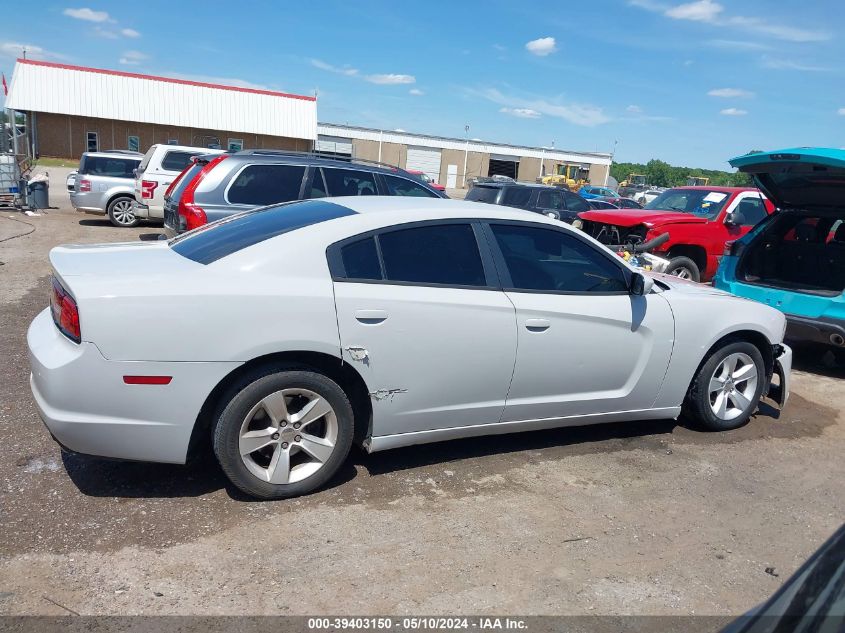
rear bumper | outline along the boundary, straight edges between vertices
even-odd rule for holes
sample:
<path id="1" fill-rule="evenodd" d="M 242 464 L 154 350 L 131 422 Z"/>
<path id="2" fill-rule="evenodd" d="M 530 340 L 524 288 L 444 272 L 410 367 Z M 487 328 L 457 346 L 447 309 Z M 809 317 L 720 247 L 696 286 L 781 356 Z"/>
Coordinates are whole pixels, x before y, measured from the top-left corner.
<path id="1" fill-rule="evenodd" d="M 844 345 L 833 342 L 830 337 L 840 337 L 845 344 L 845 321 L 836 319 L 816 318 L 811 318 L 787 314 L 787 322 L 786 339 L 798 342 L 813 342 L 840 347 Z"/>
<path id="2" fill-rule="evenodd" d="M 136 218 L 140 219 L 145 220 L 150 218 L 150 210 L 148 206 L 140 204 L 136 201 L 133 206 L 133 212 Z"/>
<path id="3" fill-rule="evenodd" d="M 123 362 L 106 360 L 94 344 L 86 342 L 77 345 L 58 333 L 47 308 L 34 319 L 27 333 L 31 370 L 30 385 L 37 408 L 50 433 L 59 444 L 73 452 L 111 458 L 172 463 L 185 463 L 191 434 L 200 410 L 209 393 L 238 363 Z M 126 385 L 122 377 L 126 375 L 165 375 L 173 377 L 169 385 Z"/>
<path id="4" fill-rule="evenodd" d="M 163 220 L 164 216 L 163 208 L 154 206 L 150 206 L 139 203 L 136 201 L 134 208 L 136 217 L 146 220 Z"/>

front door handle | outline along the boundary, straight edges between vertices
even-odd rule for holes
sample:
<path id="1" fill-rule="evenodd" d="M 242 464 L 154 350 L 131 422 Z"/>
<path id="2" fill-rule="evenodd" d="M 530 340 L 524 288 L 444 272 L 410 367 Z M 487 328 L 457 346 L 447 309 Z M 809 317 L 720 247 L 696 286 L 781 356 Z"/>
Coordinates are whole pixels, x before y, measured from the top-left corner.
<path id="1" fill-rule="evenodd" d="M 545 319 L 537 318 L 531 318 L 525 320 L 525 325 L 528 330 L 534 332 L 541 332 L 545 331 L 549 329 L 551 324 L 549 320 Z"/>
<path id="2" fill-rule="evenodd" d="M 388 317 L 387 311 L 383 310 L 357 310 L 355 313 L 355 318 L 363 324 L 372 325 L 379 324 L 385 321 Z"/>

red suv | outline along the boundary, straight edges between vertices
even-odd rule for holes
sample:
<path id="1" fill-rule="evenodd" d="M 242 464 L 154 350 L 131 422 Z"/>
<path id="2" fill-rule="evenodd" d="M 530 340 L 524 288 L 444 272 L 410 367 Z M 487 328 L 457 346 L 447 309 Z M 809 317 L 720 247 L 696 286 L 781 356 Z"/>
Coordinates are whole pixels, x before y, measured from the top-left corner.
<path id="1" fill-rule="evenodd" d="M 574 225 L 603 243 L 616 245 L 629 243 L 636 244 L 647 241 L 664 233 L 669 233 L 669 240 L 655 250 L 654 254 L 670 259 L 667 273 L 697 281 L 706 281 L 714 276 L 727 243 L 745 235 L 754 225 L 774 211 L 774 206 L 758 189 L 737 187 L 678 187 L 666 190 L 642 209 L 597 210 L 580 213 Z"/>

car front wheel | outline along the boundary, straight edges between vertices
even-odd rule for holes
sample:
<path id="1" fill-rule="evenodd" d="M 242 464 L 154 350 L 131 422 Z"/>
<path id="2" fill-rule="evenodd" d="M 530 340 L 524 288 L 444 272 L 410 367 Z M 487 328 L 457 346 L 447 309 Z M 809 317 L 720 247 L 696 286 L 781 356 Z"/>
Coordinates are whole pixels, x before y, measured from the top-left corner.
<path id="1" fill-rule="evenodd" d="M 353 435 L 353 412 L 346 394 L 334 381 L 319 373 L 297 369 L 264 375 L 248 383 L 233 396 L 216 421 L 213 437 L 214 451 L 223 470 L 233 484 L 247 494 L 264 499 L 282 499 L 306 494 L 325 484 L 344 462 L 351 447 Z"/>
<path id="2" fill-rule="evenodd" d="M 700 272 L 698 267 L 693 260 L 687 257 L 680 256 L 672 258 L 666 268 L 666 273 L 683 279 L 687 279 L 696 282 L 700 282 Z"/>
<path id="3" fill-rule="evenodd" d="M 766 373 L 761 353 L 757 347 L 750 343 L 740 341 L 725 345 L 712 354 L 699 369 L 687 395 L 686 409 L 705 429 L 718 431 L 735 429 L 745 424 L 758 405 L 764 386 Z"/>

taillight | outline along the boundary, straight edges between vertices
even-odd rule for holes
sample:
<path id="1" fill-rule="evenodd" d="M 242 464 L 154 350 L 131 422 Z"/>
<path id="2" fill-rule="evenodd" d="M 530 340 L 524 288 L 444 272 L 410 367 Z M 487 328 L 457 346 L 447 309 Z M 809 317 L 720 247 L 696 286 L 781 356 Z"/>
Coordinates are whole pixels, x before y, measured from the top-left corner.
<path id="1" fill-rule="evenodd" d="M 154 190 L 158 187 L 159 183 L 155 181 L 142 180 L 141 187 L 142 199 L 152 199 L 154 196 Z"/>
<path id="2" fill-rule="evenodd" d="M 83 179 L 79 181 L 79 192 L 90 192 L 92 189 L 92 185 L 90 180 Z"/>
<path id="3" fill-rule="evenodd" d="M 77 343 L 81 343 L 81 334 L 78 307 L 75 301 L 62 286 L 54 276 L 52 282 L 51 305 L 51 311 L 54 322 L 59 330 L 66 336 L 73 341 Z"/>
<path id="4" fill-rule="evenodd" d="M 184 219 L 185 230 L 192 230 L 207 223 L 207 217 L 205 212 L 199 205 L 195 203 L 195 192 L 208 173 L 218 164 L 229 157 L 229 155 L 224 154 L 215 158 L 207 163 L 187 186 L 181 196 L 178 205 L 178 215 Z"/>

